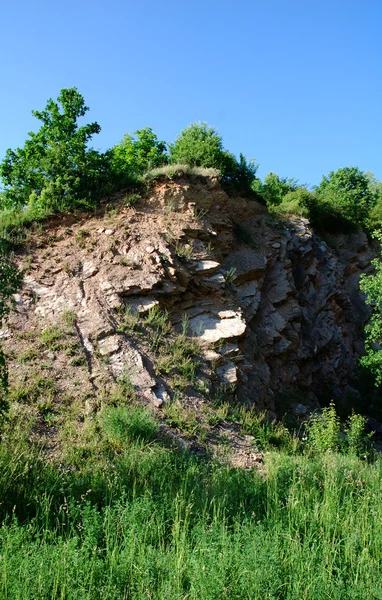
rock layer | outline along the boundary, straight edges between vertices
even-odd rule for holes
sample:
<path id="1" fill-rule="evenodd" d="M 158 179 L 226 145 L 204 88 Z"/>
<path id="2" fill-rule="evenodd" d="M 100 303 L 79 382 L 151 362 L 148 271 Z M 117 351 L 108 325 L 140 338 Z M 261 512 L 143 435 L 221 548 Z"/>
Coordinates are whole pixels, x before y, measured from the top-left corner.
<path id="1" fill-rule="evenodd" d="M 174 326 L 180 328 L 185 314 L 189 333 L 199 339 L 207 364 L 216 365 L 215 373 L 222 385 L 235 386 L 240 397 L 262 408 L 277 410 L 275 399 L 282 391 L 301 389 L 320 395 L 340 396 L 345 393 L 362 349 L 362 330 L 369 313 L 358 287 L 359 273 L 368 269 L 375 252 L 363 233 L 332 237 L 325 242 L 314 234 L 304 218 L 295 218 L 283 223 L 274 222 L 256 201 L 228 197 L 216 180 L 196 179 L 158 182 L 136 208 L 123 208 L 114 216 L 84 217 L 81 222 L 52 222 L 47 228 L 49 239 L 40 240 L 18 259 L 23 267 L 28 259 L 29 272 L 25 275 L 23 289 L 16 297 L 17 312 L 12 316 L 10 329 L 1 335 L 12 347 L 12 330 L 34 328 L 37 322 L 52 323 L 66 310 L 74 313 L 80 338 L 93 366 L 91 381 L 97 380 L 97 356 L 106 357 L 108 362 L 104 370 L 113 378 L 118 378 L 126 367 L 130 370 L 134 386 L 159 406 L 166 395 L 166 381 L 155 376 L 155 363 L 131 336 L 118 332 L 118 311 L 127 309 L 133 314 L 144 314 L 157 305 L 168 310 Z M 181 250 L 187 245 L 187 255 Z"/>

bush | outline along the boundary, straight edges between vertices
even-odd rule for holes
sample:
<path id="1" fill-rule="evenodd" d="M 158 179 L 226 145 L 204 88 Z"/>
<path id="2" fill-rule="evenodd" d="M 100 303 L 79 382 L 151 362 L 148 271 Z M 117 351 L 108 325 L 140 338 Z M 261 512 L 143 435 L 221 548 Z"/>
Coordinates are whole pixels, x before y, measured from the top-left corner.
<path id="1" fill-rule="evenodd" d="M 309 212 L 306 205 L 312 194 L 305 188 L 299 188 L 295 191 L 291 191 L 286 194 L 283 198 L 281 203 L 277 205 L 268 207 L 270 211 L 278 215 L 291 214 L 299 216 L 303 216 L 309 218 Z"/>
<path id="2" fill-rule="evenodd" d="M 223 173 L 226 167 L 229 154 L 223 148 L 222 138 L 218 134 L 212 127 L 208 127 L 206 123 L 194 123 L 182 131 L 180 135 L 170 147 L 170 163 L 176 163 L 187 164 L 193 167 L 208 167 L 217 168 Z"/>
<path id="3" fill-rule="evenodd" d="M 339 449 L 340 441 L 340 422 L 336 412 L 335 406 L 332 402 L 329 407 L 323 409 L 321 415 L 315 415 L 307 425 L 307 446 L 311 452 L 321 454 L 330 451 L 336 451 Z"/>
<path id="4" fill-rule="evenodd" d="M 264 178 L 264 183 L 258 182 L 255 188 L 268 206 L 276 206 L 282 203 L 285 197 L 288 193 L 293 192 L 298 188 L 297 181 L 293 179 L 285 178 L 281 178 L 275 173 L 271 172 Z"/>
<path id="5" fill-rule="evenodd" d="M 323 409 L 321 414 L 314 415 L 306 427 L 306 444 L 308 451 L 314 455 L 319 454 L 324 454 L 328 452 L 342 452 L 350 456 L 365 457 L 369 454 L 371 434 L 366 434 L 365 429 L 366 419 L 362 416 L 353 412 L 347 421 L 341 433 L 341 427 L 340 420 L 337 414 L 333 401 L 329 406 Z"/>
<path id="6" fill-rule="evenodd" d="M 371 372 L 375 378 L 376 387 L 382 383 L 382 284 L 382 257 L 371 261 L 376 271 L 371 275 L 361 274 L 360 283 L 360 288 L 362 292 L 366 294 L 366 301 L 373 306 L 373 313 L 368 324 L 365 328 L 366 337 L 365 346 L 365 354 L 361 359 L 361 365 Z M 379 232 L 374 235 L 382 243 L 382 232 Z"/>
<path id="7" fill-rule="evenodd" d="M 210 127 L 205 123 L 194 123 L 182 131 L 180 135 L 170 147 L 170 162 L 190 165 L 192 167 L 203 167 L 217 169 L 220 171 L 223 185 L 228 188 L 241 192 L 251 192 L 253 184 L 256 178 L 257 165 L 254 160 L 247 161 L 241 153 L 239 161 L 229 152 L 224 149 L 223 142 L 221 137 L 214 128 Z"/>
<path id="8" fill-rule="evenodd" d="M 353 225 L 360 226 L 364 225 L 368 217 L 370 210 L 375 203 L 376 199 L 370 186 L 370 181 L 366 174 L 359 170 L 358 167 L 339 168 L 336 172 L 330 172 L 328 176 L 323 178 L 320 184 L 316 189 L 316 193 L 318 200 L 322 202 L 322 206 L 326 205 L 346 221 Z"/>
<path id="9" fill-rule="evenodd" d="M 356 224 L 344 216 L 344 214 L 335 206 L 313 192 L 308 192 L 308 194 L 302 196 L 300 200 L 300 204 L 303 208 L 312 226 L 318 231 L 325 231 L 334 233 L 339 232 L 347 233 L 352 231 L 357 228 Z"/>
<path id="10" fill-rule="evenodd" d="M 168 160 L 165 142 L 159 140 L 150 127 L 144 129 L 135 131 L 134 136 L 127 133 L 122 141 L 111 149 L 110 153 L 111 161 L 111 168 L 114 176 L 120 185 L 127 185 L 140 180 L 141 176 L 151 169 L 157 168 L 167 164 Z"/>

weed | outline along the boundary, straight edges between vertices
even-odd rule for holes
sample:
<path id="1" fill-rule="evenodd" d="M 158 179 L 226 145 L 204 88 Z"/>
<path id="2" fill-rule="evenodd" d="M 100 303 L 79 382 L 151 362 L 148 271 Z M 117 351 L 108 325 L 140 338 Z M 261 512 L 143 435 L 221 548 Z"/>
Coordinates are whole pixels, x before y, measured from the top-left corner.
<path id="1" fill-rule="evenodd" d="M 79 247 L 83 249 L 87 246 L 88 240 L 90 236 L 90 234 L 87 230 L 83 229 L 79 229 L 75 234 L 75 239 Z"/>
<path id="2" fill-rule="evenodd" d="M 202 223 L 209 211 L 209 209 L 204 208 L 200 208 L 196 206 L 195 205 L 194 212 L 194 217 L 197 222 Z"/>
<path id="3" fill-rule="evenodd" d="M 71 330 L 73 330 L 76 320 L 76 316 L 75 312 L 67 310 L 62 313 L 62 320 L 65 325 Z"/>
<path id="4" fill-rule="evenodd" d="M 174 247 L 174 251 L 177 257 L 182 260 L 189 260 L 192 258 L 193 252 L 193 248 L 191 244 L 182 244 L 179 242 L 177 242 Z"/>
<path id="5" fill-rule="evenodd" d="M 62 266 L 62 268 L 63 272 L 67 274 L 70 277 L 74 276 L 75 273 L 73 269 L 66 263 L 65 262 Z"/>
<path id="6" fill-rule="evenodd" d="M 22 352 L 18 355 L 18 361 L 22 363 L 34 362 L 38 360 L 40 356 L 40 352 L 35 348 L 28 348 L 28 349 Z"/>
<path id="7" fill-rule="evenodd" d="M 316 414 L 312 416 L 310 421 L 306 426 L 307 442 L 306 446 L 311 452 L 324 453 L 328 451 L 338 451 L 340 444 L 340 422 L 336 412 L 335 406 L 333 402 L 329 406 L 323 409 L 321 414 Z"/>
<path id="8" fill-rule="evenodd" d="M 147 180 L 154 179 L 162 177 L 166 177 L 172 179 L 182 177 L 186 174 L 191 175 L 202 177 L 216 177 L 220 175 L 220 171 L 216 169 L 212 168 L 200 167 L 191 167 L 190 165 L 182 164 L 171 164 L 170 165 L 166 165 L 151 170 L 146 173 L 145 177 Z"/>
<path id="9" fill-rule="evenodd" d="M 137 193 L 127 193 L 125 199 L 125 205 L 128 207 L 134 206 L 136 204 L 142 199 L 141 195 Z"/>
<path id="10" fill-rule="evenodd" d="M 73 341 L 66 345 L 65 352 L 67 356 L 71 357 L 77 355 L 77 354 L 80 349 L 80 347 L 78 343 Z"/>
<path id="11" fill-rule="evenodd" d="M 199 362 L 194 360 L 189 357 L 184 357 L 182 361 L 178 364 L 177 368 L 182 377 L 186 379 L 189 383 L 194 384 L 197 370 L 200 364 Z"/>
<path id="12" fill-rule="evenodd" d="M 163 412 L 166 418 L 166 422 L 172 427 L 178 428 L 183 433 L 194 438 L 200 431 L 200 425 L 196 417 L 195 412 L 182 406 L 179 401 L 176 400 L 170 403 L 169 403 L 163 408 Z"/>
<path id="13" fill-rule="evenodd" d="M 22 383 L 22 382 L 10 388 L 10 400 L 23 404 L 33 404 L 40 400 L 53 399 L 58 390 L 57 384 L 54 378 L 50 377 L 44 377 L 40 375 L 29 376 L 28 381 Z"/>
<path id="14" fill-rule="evenodd" d="M 105 216 L 108 218 L 114 218 L 118 213 L 118 207 L 112 204 L 107 204 L 105 208 Z"/>
<path id="15" fill-rule="evenodd" d="M 85 366 L 86 364 L 86 359 L 84 355 L 82 354 L 77 356 L 76 356 L 71 359 L 70 364 L 72 366 Z"/>
<path id="16" fill-rule="evenodd" d="M 231 267 L 229 270 L 223 273 L 223 276 L 226 283 L 233 283 L 235 280 L 237 275 L 237 271 L 235 267 Z"/>
<path id="17" fill-rule="evenodd" d="M 109 408 L 105 409 L 102 418 L 103 426 L 108 436 L 113 443 L 121 446 L 127 442 L 125 441 L 152 442 L 157 436 L 159 431 L 157 422 L 146 408 L 138 406 L 130 408 L 121 406 L 114 408 Z"/>
<path id="18" fill-rule="evenodd" d="M 53 351 L 57 351 L 61 350 L 63 346 L 63 341 L 64 333 L 57 325 L 53 325 L 48 327 L 42 331 L 39 337 L 39 347 L 42 348 Z"/>
<path id="19" fill-rule="evenodd" d="M 126 333 L 130 335 L 136 330 L 139 324 L 140 320 L 140 316 L 138 311 L 134 311 L 130 306 L 123 306 L 118 310 L 118 314 L 120 321 L 116 331 L 119 333 Z"/>
<path id="20" fill-rule="evenodd" d="M 365 432 L 366 418 L 358 414 L 353 411 L 346 424 L 344 429 L 345 435 L 345 439 L 346 451 L 349 455 L 354 456 L 362 457 L 366 458 L 370 453 L 370 440 L 374 432 L 367 434 Z"/>
<path id="21" fill-rule="evenodd" d="M 143 320 L 144 324 L 149 327 L 156 330 L 153 337 L 153 348 L 157 348 L 164 337 L 169 334 L 172 328 L 169 319 L 168 311 L 160 309 L 158 306 L 154 306 L 154 307 L 150 309 L 147 315 Z"/>

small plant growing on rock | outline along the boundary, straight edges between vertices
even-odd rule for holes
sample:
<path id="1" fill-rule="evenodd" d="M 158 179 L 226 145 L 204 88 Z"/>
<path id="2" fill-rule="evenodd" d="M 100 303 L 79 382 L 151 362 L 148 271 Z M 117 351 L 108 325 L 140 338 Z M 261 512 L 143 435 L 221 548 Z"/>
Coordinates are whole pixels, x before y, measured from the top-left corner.
<path id="1" fill-rule="evenodd" d="M 191 244 L 182 244 L 178 242 L 175 245 L 174 250 L 177 257 L 182 260 L 190 260 L 192 257 L 193 252 L 193 248 Z"/>
<path id="2" fill-rule="evenodd" d="M 75 234 L 75 239 L 79 247 L 83 249 L 85 248 L 87 244 L 87 240 L 90 236 L 89 232 L 83 229 L 79 229 Z"/>
<path id="3" fill-rule="evenodd" d="M 231 267 L 230 269 L 223 274 L 224 279 L 227 284 L 232 283 L 235 281 L 236 276 L 237 272 L 235 267 Z"/>
<path id="4" fill-rule="evenodd" d="M 119 333 L 126 333 L 131 335 L 137 328 L 139 323 L 140 317 L 138 311 L 134 311 L 129 305 L 125 307 L 121 307 L 118 312 L 120 318 L 120 322 L 116 331 Z"/>
<path id="5" fill-rule="evenodd" d="M 140 194 L 136 193 L 127 193 L 125 199 L 125 204 L 127 207 L 131 207 L 138 203 L 141 199 L 142 199 Z"/>
<path id="6" fill-rule="evenodd" d="M 62 340 L 64 333 L 57 325 L 52 325 L 43 330 L 40 335 L 39 347 L 49 350 L 55 351 L 59 351 L 62 347 Z"/>

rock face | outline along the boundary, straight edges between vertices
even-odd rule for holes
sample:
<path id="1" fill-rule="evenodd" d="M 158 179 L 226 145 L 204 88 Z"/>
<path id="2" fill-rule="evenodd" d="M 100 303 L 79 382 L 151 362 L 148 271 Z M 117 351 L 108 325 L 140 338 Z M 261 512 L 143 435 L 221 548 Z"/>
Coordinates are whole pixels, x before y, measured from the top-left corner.
<path id="1" fill-rule="evenodd" d="M 215 180 L 181 180 L 158 182 L 149 195 L 134 208 L 123 207 L 113 216 L 90 217 L 80 222 L 51 222 L 44 240 L 38 239 L 29 250 L 28 268 L 22 291 L 16 298 L 17 313 L 13 314 L 10 329 L 0 334 L 12 348 L 12 332 L 54 322 L 68 310 L 75 315 L 78 334 L 88 358 L 89 378 L 93 383 L 106 376 L 116 379 L 128 368 L 134 386 L 159 406 L 167 396 L 165 379 L 156 376 L 155 362 L 134 337 L 118 330 L 118 315 L 121 310 L 140 316 L 159 306 L 168 311 L 175 328 L 186 322 L 189 334 L 199 339 L 202 355 L 222 385 L 235 386 L 240 397 L 263 408 L 277 410 L 276 398 L 284 390 L 308 390 L 319 396 L 334 397 L 344 395 L 362 350 L 362 328 L 370 314 L 358 289 L 359 273 L 367 270 L 375 253 L 363 233 L 335 237 L 324 242 L 313 233 L 305 219 L 295 218 L 281 224 L 271 220 L 264 207 L 253 201 L 228 197 Z M 21 254 L 18 261 L 25 266 L 26 256 Z"/>

